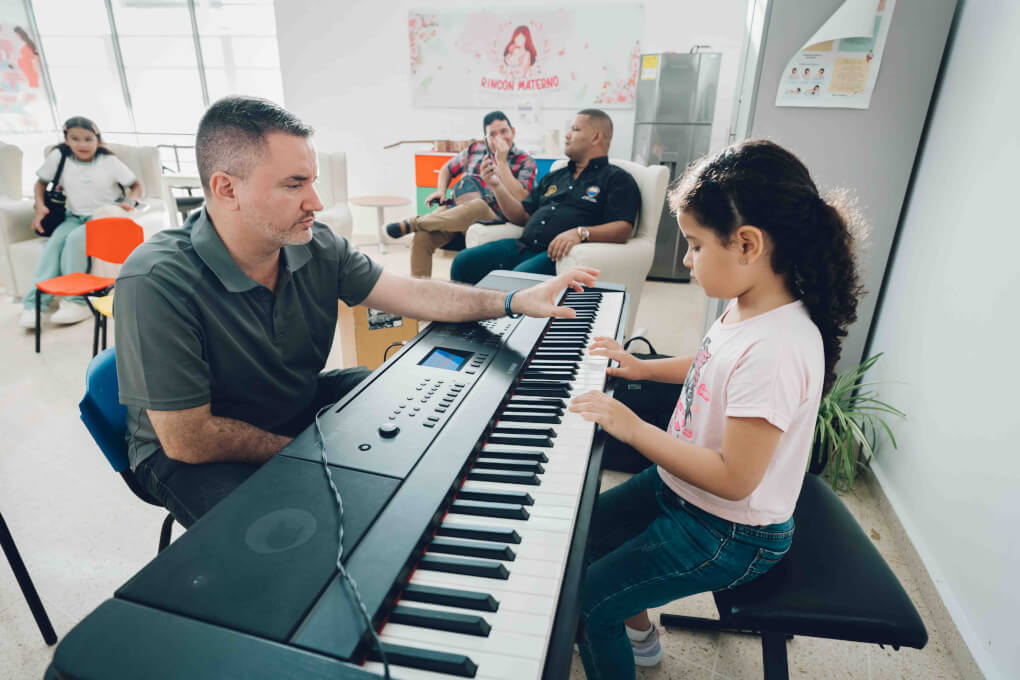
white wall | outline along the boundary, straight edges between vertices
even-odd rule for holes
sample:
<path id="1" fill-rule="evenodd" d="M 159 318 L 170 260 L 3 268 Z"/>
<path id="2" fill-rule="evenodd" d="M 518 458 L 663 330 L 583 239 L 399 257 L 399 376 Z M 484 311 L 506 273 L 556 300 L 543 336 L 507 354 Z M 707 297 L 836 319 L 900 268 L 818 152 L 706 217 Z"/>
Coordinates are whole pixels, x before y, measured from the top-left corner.
<path id="1" fill-rule="evenodd" d="M 871 350 L 886 352 L 871 377 L 889 382 L 881 388 L 882 398 L 906 411 L 908 420 L 894 424 L 900 450 L 884 444 L 875 473 L 918 550 L 977 663 L 989 678 L 1020 678 L 1020 646 L 1017 642 L 1017 614 L 1020 609 L 1020 454 L 1020 418 L 1017 413 L 1020 266 L 1016 249 L 1018 171 L 1017 112 L 1020 108 L 1020 91 L 1001 79 L 1007 70 L 1020 64 L 1020 5 L 996 0 L 964 0 L 947 54 L 941 88 L 933 105 L 928 136 L 915 171 L 914 188 L 907 205 L 883 303 L 877 313 Z"/>
<path id="2" fill-rule="evenodd" d="M 480 136 L 480 121 L 488 108 L 414 108 L 411 103 L 407 15 L 411 8 L 506 7 L 505 3 L 452 0 L 423 0 L 318 2 L 311 0 L 289 0 L 275 3 L 285 106 L 315 127 L 318 148 L 348 152 L 350 194 L 392 193 L 414 199 L 413 152 L 427 149 L 428 145 L 408 145 L 385 151 L 382 146 L 403 139 L 462 139 Z M 640 38 L 642 52 L 687 51 L 695 44 L 706 44 L 723 55 L 713 137 L 713 149 L 724 145 L 732 109 L 747 0 L 650 0 L 644 3 L 644 31 Z M 633 110 L 609 110 L 616 127 L 611 156 L 630 158 L 633 130 Z M 562 109 L 542 109 L 543 128 L 561 128 L 575 111 Z M 355 212 L 357 231 L 370 231 L 374 226 L 374 211 Z M 557 6 L 588 5 L 581 0 L 558 0 Z M 512 107 L 507 110 L 513 122 Z"/>

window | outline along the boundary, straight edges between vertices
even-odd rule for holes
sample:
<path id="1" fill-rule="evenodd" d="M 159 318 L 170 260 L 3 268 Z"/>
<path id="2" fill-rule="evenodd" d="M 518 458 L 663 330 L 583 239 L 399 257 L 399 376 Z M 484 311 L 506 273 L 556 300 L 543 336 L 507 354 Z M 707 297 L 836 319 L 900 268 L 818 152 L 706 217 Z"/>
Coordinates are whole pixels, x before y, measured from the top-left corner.
<path id="1" fill-rule="evenodd" d="M 53 86 L 59 119 L 81 115 L 94 119 L 102 131 L 121 137 L 134 134 L 139 143 L 163 143 L 192 144 L 199 119 L 210 102 L 230 93 L 261 96 L 283 103 L 273 0 L 110 0 L 111 17 L 105 0 L 74 0 L 74 10 L 69 12 L 67 0 L 31 0 Z"/>

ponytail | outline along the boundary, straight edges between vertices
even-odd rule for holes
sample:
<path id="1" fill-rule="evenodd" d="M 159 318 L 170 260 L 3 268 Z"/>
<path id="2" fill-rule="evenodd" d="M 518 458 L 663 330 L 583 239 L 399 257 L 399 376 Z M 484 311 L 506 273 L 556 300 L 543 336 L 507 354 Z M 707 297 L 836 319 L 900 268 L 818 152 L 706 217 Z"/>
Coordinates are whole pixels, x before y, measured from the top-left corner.
<path id="1" fill-rule="evenodd" d="M 773 244 L 771 263 L 772 270 L 783 276 L 789 292 L 802 301 L 822 337 L 825 360 L 823 394 L 828 392 L 835 380 L 835 368 L 848 327 L 856 318 L 857 305 L 862 292 L 854 251 L 855 244 L 866 232 L 862 219 L 845 192 L 831 192 L 826 200 L 821 197 L 807 169 L 796 156 L 774 143 L 766 140 L 748 140 L 695 162 L 681 177 L 669 196 L 670 207 L 676 213 L 688 213 L 702 225 L 713 230 L 725 245 L 739 226 L 752 224 L 767 233 Z"/>

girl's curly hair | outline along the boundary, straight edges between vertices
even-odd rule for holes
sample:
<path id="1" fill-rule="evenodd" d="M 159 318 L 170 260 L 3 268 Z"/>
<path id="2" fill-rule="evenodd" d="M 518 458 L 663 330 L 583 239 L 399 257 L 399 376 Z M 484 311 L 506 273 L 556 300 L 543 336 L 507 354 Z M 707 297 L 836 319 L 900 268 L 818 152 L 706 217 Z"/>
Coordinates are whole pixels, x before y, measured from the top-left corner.
<path id="1" fill-rule="evenodd" d="M 725 245 L 741 225 L 753 225 L 765 231 L 773 244 L 771 264 L 773 270 L 784 277 L 789 291 L 802 301 L 822 336 L 825 359 L 824 395 L 835 381 L 835 368 L 848 327 L 856 319 L 858 302 L 863 291 L 856 263 L 855 244 L 866 236 L 863 222 L 846 192 L 836 191 L 822 198 L 806 167 L 796 156 L 773 142 L 765 140 L 748 140 L 697 161 L 687 169 L 669 195 L 669 204 L 674 213 L 686 213 L 715 232 Z"/>

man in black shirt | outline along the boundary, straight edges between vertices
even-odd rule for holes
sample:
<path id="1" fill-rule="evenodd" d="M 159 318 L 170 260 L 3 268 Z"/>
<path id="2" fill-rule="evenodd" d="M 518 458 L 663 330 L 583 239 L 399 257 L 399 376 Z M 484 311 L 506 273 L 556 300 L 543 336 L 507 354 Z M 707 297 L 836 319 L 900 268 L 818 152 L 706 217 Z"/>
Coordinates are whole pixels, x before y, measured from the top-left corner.
<path id="1" fill-rule="evenodd" d="M 565 154 L 570 160 L 567 166 L 546 175 L 523 201 L 516 199 L 496 174 L 491 159 L 484 161 L 481 170 L 483 178 L 494 193 L 500 208 L 510 222 L 525 226 L 520 239 L 502 239 L 461 251 L 451 265 L 451 280 L 475 284 L 491 271 L 501 269 L 547 274 L 556 274 L 556 261 L 564 257 L 576 244 L 588 241 L 624 243 L 630 238 L 641 197 L 636 182 L 626 171 L 609 163 L 608 154 L 613 130 L 612 121 L 606 113 L 597 109 L 584 109 L 577 114 L 566 136 Z"/>

